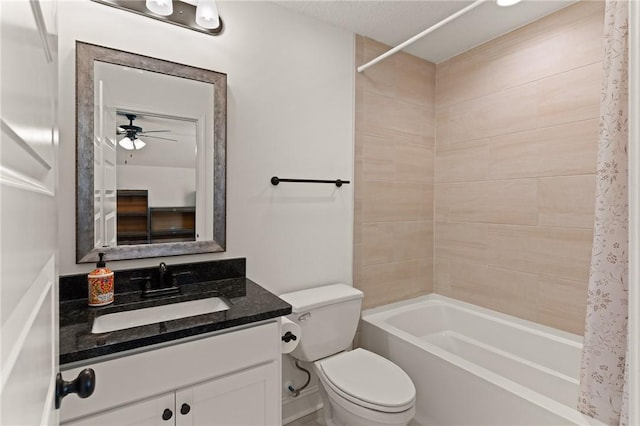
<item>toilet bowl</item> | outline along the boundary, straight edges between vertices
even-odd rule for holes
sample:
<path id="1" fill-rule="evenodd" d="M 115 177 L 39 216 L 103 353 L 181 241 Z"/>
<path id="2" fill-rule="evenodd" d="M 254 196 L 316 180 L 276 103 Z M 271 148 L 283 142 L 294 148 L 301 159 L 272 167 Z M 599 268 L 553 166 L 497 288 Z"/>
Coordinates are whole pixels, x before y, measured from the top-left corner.
<path id="1" fill-rule="evenodd" d="M 312 362 L 320 383 L 320 390 L 324 405 L 324 417 L 326 426 L 406 426 L 415 415 L 415 388 L 409 376 L 399 367 L 392 362 L 376 354 L 360 348 L 348 352 L 357 327 L 363 295 L 361 291 L 344 284 L 334 284 L 280 295 L 282 299 L 292 305 L 292 313 L 287 317 L 301 326 L 301 340 L 290 355 L 299 360 Z"/>
<path id="2" fill-rule="evenodd" d="M 415 387 L 407 374 L 396 365 L 382 357 L 363 349 L 356 349 L 349 352 L 343 352 L 315 362 L 314 369 L 320 381 L 321 393 L 325 409 L 325 421 L 328 426 L 406 426 L 415 414 Z"/>

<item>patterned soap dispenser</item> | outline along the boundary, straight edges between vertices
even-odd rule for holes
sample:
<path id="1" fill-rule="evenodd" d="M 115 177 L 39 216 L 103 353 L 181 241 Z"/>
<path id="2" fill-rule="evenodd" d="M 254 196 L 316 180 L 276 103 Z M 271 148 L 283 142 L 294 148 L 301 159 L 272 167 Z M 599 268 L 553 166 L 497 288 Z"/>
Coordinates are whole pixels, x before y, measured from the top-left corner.
<path id="1" fill-rule="evenodd" d="M 114 301 L 114 272 L 107 268 L 103 258 L 106 253 L 99 253 L 99 261 L 98 261 L 95 269 L 88 275 L 88 306 L 101 306 L 109 304 Z"/>

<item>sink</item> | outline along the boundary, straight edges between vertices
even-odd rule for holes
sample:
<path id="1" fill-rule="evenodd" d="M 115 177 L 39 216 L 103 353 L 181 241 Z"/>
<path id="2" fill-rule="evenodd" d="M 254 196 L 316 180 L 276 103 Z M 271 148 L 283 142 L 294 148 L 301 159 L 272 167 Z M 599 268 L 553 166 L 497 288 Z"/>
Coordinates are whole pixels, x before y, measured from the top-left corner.
<path id="1" fill-rule="evenodd" d="M 96 334 L 114 331 L 166 321 L 169 321 L 199 315 L 229 310 L 229 306 L 222 298 L 216 297 L 202 299 L 132 310 L 113 313 L 99 316 L 94 320 L 91 332 Z"/>

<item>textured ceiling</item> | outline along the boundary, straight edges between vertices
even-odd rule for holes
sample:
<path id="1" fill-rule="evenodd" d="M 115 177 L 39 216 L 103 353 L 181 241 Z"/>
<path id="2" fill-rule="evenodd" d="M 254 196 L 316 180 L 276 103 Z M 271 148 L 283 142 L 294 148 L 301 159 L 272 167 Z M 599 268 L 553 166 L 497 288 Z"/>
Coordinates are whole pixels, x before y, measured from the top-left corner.
<path id="1" fill-rule="evenodd" d="M 454 0 L 416 0 L 412 1 L 400 0 L 275 0 L 280 5 L 355 33 L 360 34 L 392 46 L 397 45 L 435 24 L 459 10 L 472 3 L 472 1 Z M 440 62 L 564 7 L 577 0 L 525 0 L 511 7 L 498 7 L 493 0 L 488 1 L 411 45 L 404 50 L 434 63 Z"/>

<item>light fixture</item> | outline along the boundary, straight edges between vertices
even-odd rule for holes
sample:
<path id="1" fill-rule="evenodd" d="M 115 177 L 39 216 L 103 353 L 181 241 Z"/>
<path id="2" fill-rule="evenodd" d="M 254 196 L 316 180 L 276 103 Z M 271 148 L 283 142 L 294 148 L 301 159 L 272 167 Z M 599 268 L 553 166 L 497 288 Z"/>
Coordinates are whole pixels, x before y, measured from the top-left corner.
<path id="1" fill-rule="evenodd" d="M 146 7 L 152 12 L 162 16 L 167 16 L 172 15 L 173 11 L 173 0 L 146 0 Z"/>
<path id="2" fill-rule="evenodd" d="M 202 27 L 209 29 L 214 29 L 219 27 L 220 25 L 219 15 L 215 0 L 198 0 L 196 11 L 196 23 Z"/>
<path id="3" fill-rule="evenodd" d="M 522 0 L 496 0 L 498 6 L 505 7 L 511 6 L 516 4 L 520 2 Z"/>
<path id="4" fill-rule="evenodd" d="M 119 145 L 123 148 L 127 150 L 138 150 L 143 148 L 146 144 L 145 142 L 135 136 L 129 137 L 130 136 L 126 136 L 119 141 Z"/>
<path id="5" fill-rule="evenodd" d="M 215 0 L 109 0 L 91 0 L 91 1 L 129 11 L 137 14 L 199 32 L 211 35 L 218 35 L 222 33 L 224 26 L 223 20 L 219 15 L 218 9 Z"/>

